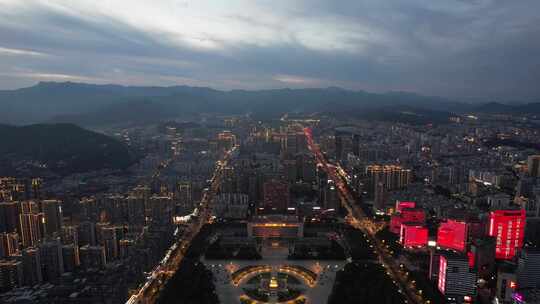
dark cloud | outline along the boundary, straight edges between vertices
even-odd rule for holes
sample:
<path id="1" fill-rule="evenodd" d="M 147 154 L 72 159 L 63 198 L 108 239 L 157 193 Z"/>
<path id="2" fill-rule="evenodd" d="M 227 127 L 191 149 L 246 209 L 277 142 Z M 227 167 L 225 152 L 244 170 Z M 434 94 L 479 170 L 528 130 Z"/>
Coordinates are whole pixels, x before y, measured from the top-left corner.
<path id="1" fill-rule="evenodd" d="M 251 2 L 233 1 L 228 5 L 172 0 L 156 1 L 146 7 L 127 1 L 115 1 L 116 6 L 98 5 L 91 1 L 79 1 L 75 4 L 65 1 L 26 1 L 0 0 L 0 88 L 12 88 L 30 85 L 39 80 L 68 80 L 107 83 L 162 85 L 182 84 L 214 86 L 218 89 L 333 86 L 380 91 L 401 90 L 458 98 L 478 98 L 504 100 L 531 100 L 540 98 L 540 89 L 537 83 L 540 76 L 540 39 L 540 19 L 537 15 L 540 2 L 533 0 L 513 1 L 491 0 L 467 1 L 394 0 L 340 1 L 271 1 Z M 125 3 L 124 11 L 117 5 Z"/>

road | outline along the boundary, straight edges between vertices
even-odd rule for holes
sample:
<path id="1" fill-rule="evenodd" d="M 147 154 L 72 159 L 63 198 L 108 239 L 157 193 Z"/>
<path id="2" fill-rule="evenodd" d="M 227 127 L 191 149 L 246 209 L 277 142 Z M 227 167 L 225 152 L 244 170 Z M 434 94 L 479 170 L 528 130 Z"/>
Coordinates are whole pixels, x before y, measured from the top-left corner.
<path id="1" fill-rule="evenodd" d="M 221 181 L 222 170 L 227 166 L 230 159 L 236 148 L 234 146 L 232 149 L 224 153 L 224 156 L 216 162 L 216 167 L 211 182 L 210 188 L 205 191 L 198 207 L 197 206 L 198 213 L 183 233 L 178 239 L 168 250 L 162 260 L 147 277 L 148 278 L 144 285 L 133 295 L 129 298 L 126 304 L 151 304 L 156 302 L 160 292 L 165 286 L 168 280 L 172 277 L 179 267 L 189 246 L 204 225 L 210 222 L 211 218 L 211 212 L 210 203 L 213 197 L 218 191 Z"/>
<path id="2" fill-rule="evenodd" d="M 322 165 L 323 170 L 327 173 L 329 178 L 335 183 L 339 192 L 342 204 L 348 212 L 348 222 L 354 227 L 360 230 L 366 234 L 370 242 L 374 245 L 374 249 L 382 265 L 386 268 L 387 272 L 406 299 L 408 303 L 423 304 L 430 304 L 429 300 L 424 301 L 419 292 L 412 283 L 408 282 L 406 270 L 402 268 L 392 256 L 387 247 L 375 235 L 378 230 L 378 226 L 366 216 L 362 209 L 356 204 L 356 200 L 350 190 L 345 180 L 344 171 L 340 168 L 328 162 L 313 139 L 312 133 L 310 128 L 304 128 L 304 133 L 306 136 L 309 150 L 314 154 L 318 163 Z"/>

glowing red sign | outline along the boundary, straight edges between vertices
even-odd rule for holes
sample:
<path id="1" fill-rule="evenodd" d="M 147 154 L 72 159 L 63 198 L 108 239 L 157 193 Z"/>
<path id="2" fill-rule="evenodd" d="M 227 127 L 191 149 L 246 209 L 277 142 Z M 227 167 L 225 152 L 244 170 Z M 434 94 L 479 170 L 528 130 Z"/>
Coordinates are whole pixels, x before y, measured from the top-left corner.
<path id="1" fill-rule="evenodd" d="M 490 220 L 489 235 L 495 237 L 496 237 L 496 259 L 510 260 L 514 258 L 517 250 L 523 246 L 523 242 L 526 219 L 525 210 L 498 210 L 490 212 Z"/>
<path id="2" fill-rule="evenodd" d="M 420 225 L 414 224 L 410 224 L 406 223 L 401 226 L 400 240 L 404 247 L 413 247 L 426 246 L 428 241 L 428 229 Z"/>
<path id="3" fill-rule="evenodd" d="M 404 208 L 414 208 L 416 207 L 416 203 L 411 201 L 396 201 L 396 210 L 399 214 L 400 213 L 402 212 Z"/>
<path id="4" fill-rule="evenodd" d="M 446 281 L 446 273 L 447 261 L 445 257 L 444 256 L 440 256 L 439 266 L 438 283 L 438 288 L 443 295 L 445 293 Z"/>
<path id="5" fill-rule="evenodd" d="M 437 242 L 438 246 L 445 248 L 453 249 L 459 251 L 464 251 L 466 247 L 467 231 L 467 225 L 465 222 L 454 220 L 450 220 L 441 223 L 438 229 L 437 236 Z"/>

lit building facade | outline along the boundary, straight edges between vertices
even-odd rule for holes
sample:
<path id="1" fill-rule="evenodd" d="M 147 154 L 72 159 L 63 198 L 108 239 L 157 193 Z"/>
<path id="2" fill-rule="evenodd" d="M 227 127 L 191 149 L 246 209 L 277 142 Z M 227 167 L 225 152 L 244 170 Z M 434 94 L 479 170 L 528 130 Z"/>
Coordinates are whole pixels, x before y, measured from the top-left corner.
<path id="1" fill-rule="evenodd" d="M 489 228 L 488 235 L 496 238 L 496 258 L 502 260 L 510 260 L 514 258 L 517 252 L 523 245 L 524 234 L 526 219 L 525 210 L 498 210 L 490 212 L 489 220 Z"/>
<path id="2" fill-rule="evenodd" d="M 438 229 L 437 234 L 437 245 L 443 248 L 455 250 L 463 252 L 466 248 L 467 242 L 467 223 L 462 221 L 454 220 L 451 219 L 441 223 Z"/>

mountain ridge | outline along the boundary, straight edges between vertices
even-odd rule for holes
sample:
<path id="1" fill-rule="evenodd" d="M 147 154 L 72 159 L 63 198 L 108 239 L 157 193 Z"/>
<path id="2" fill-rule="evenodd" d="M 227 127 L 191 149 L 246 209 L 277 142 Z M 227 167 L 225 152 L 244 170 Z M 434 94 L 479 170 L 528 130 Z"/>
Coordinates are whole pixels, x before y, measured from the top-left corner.
<path id="1" fill-rule="evenodd" d="M 81 125 L 100 124 L 102 120 L 114 123 L 113 115 L 106 112 L 114 112 L 120 117 L 119 122 L 139 120 L 143 122 L 159 120 L 177 115 L 188 115 L 206 112 L 210 113 L 239 114 L 252 113 L 261 118 L 275 118 L 287 112 L 319 112 L 323 111 L 340 112 L 339 106 L 355 112 L 378 109 L 388 110 L 394 107 L 409 107 L 429 111 L 436 111 L 452 113 L 483 112 L 487 113 L 504 112 L 519 114 L 540 113 L 540 103 L 516 104 L 509 105 L 501 104 L 496 107 L 489 104 L 472 104 L 435 96 L 426 96 L 409 92 L 397 92 L 375 93 L 360 90 L 354 91 L 337 87 L 296 89 L 288 88 L 257 90 L 219 90 L 208 87 L 195 87 L 183 85 L 161 87 L 157 86 L 127 86 L 112 84 L 103 85 L 73 82 L 41 82 L 34 86 L 8 91 L 0 91 L 0 121 L 18 125 L 45 122 L 73 122 L 86 121 Z M 144 108 L 148 115 L 144 116 L 133 113 L 136 108 L 130 109 L 130 105 Z M 146 100 L 149 104 L 141 105 L 140 100 Z"/>

